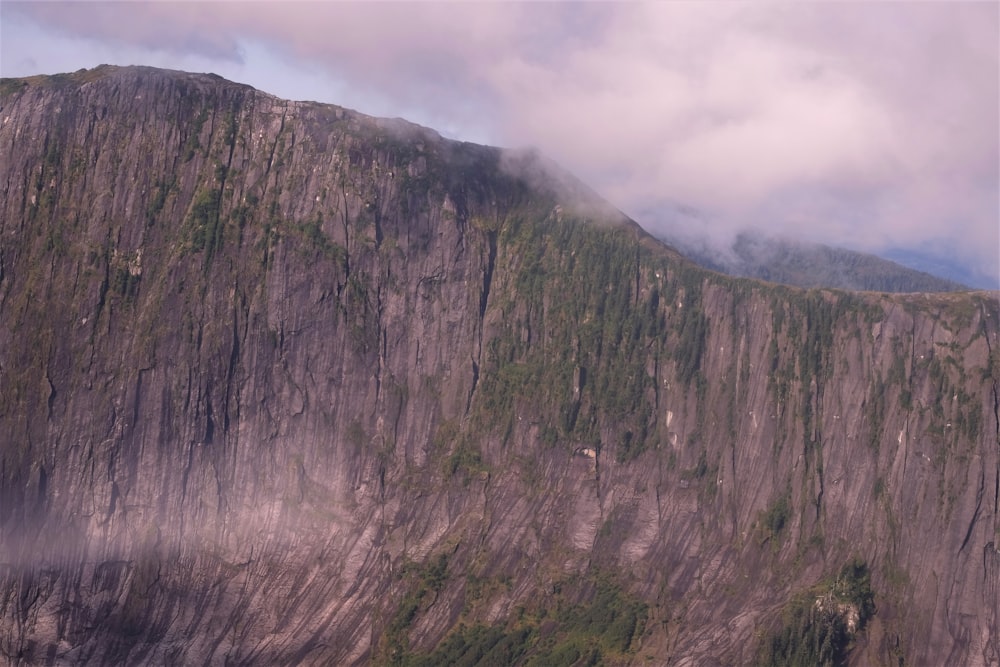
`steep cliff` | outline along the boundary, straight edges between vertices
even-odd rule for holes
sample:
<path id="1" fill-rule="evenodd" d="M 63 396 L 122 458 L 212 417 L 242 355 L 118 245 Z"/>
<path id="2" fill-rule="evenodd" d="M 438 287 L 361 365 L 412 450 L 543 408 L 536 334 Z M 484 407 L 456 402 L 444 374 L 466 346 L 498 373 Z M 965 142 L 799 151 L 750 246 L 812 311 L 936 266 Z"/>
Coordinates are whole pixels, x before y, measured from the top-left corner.
<path id="1" fill-rule="evenodd" d="M 697 268 L 535 156 L 443 140 L 432 131 L 327 105 L 285 101 L 215 77 L 136 68 L 104 68 L 0 83 L 0 657 L 13 664 L 433 664 L 446 656 L 530 664 L 747 664 L 815 654 L 857 665 L 1000 663 L 1000 461 L 998 304 L 996 294 L 894 295 L 794 289 L 722 276 Z"/>

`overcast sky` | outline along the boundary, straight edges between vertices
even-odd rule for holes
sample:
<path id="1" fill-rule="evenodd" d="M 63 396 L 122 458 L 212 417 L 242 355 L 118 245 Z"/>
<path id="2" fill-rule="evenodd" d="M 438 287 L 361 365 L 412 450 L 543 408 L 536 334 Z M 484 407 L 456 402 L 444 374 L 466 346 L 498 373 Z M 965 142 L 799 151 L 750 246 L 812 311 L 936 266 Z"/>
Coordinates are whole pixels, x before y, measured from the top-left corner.
<path id="1" fill-rule="evenodd" d="M 432 3 L 210 2 L 18 3 L 0 2 L 0 69 L 4 77 L 70 71 L 103 63 L 142 64 L 216 73 L 283 97 L 335 103 L 376 115 L 399 116 L 433 127 L 449 137 L 505 146 L 534 146 L 572 171 L 655 234 L 670 224 L 674 204 L 702 211 L 702 221 L 686 220 L 718 238 L 747 225 L 778 234 L 876 252 L 899 246 L 947 257 L 1000 281 L 1000 86 L 1000 4 L 993 2 L 770 3 L 684 2 L 644 3 Z"/>

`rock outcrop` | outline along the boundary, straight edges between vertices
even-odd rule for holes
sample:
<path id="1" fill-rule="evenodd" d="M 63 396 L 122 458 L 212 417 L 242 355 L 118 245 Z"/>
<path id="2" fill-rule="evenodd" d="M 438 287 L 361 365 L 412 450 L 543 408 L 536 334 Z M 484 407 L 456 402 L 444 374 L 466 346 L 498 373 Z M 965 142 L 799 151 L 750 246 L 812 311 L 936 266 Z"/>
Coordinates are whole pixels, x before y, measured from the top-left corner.
<path id="1" fill-rule="evenodd" d="M 215 77 L 137 68 L 106 68 L 0 83 L 0 614 L 0 657 L 11 664 L 419 664 L 420 655 L 479 644 L 524 663 L 545 655 L 618 664 L 746 664 L 784 649 L 792 613 L 833 627 L 834 653 L 854 665 L 1000 664 L 1000 421 L 1000 311 L 995 293 L 890 295 L 787 288 L 700 270 L 536 156 L 444 140 L 430 130 L 326 105 L 286 101 Z"/>

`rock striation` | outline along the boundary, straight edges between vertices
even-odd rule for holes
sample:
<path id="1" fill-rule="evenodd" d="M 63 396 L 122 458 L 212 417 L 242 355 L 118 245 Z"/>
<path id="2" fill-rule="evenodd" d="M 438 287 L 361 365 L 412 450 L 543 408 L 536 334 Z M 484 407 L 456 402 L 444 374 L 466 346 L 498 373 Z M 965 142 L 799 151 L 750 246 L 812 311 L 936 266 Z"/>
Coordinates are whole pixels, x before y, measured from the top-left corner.
<path id="1" fill-rule="evenodd" d="M 0 660 L 13 665 L 213 664 L 430 664 L 447 650 L 529 664 L 744 664 L 790 655 L 794 637 L 827 623 L 828 655 L 855 665 L 1000 665 L 1000 326 L 997 293 L 887 295 L 785 287 L 703 271 L 665 246 L 539 156 L 444 140 L 431 130 L 316 103 L 286 101 L 216 77 L 142 68 L 103 68 L 0 82 Z"/>

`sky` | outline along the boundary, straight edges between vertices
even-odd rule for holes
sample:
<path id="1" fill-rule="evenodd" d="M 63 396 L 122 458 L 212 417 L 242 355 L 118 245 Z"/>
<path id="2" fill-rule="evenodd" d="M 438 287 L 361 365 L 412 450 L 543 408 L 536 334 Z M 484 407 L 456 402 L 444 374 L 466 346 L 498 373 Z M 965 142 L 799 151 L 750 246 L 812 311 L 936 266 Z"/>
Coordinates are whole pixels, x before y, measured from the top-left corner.
<path id="1" fill-rule="evenodd" d="M 654 234 L 703 234 L 721 243 L 741 228 L 876 253 L 908 251 L 976 273 L 979 286 L 1000 289 L 1000 3 L 992 2 L 570 2 L 18 2 L 0 1 L 0 75 L 13 76 L 72 71 L 101 64 L 141 64 L 217 74 L 283 97 L 334 103 L 377 116 L 401 117 L 431 127 L 451 138 L 510 147 L 534 147 L 571 171 Z"/>

